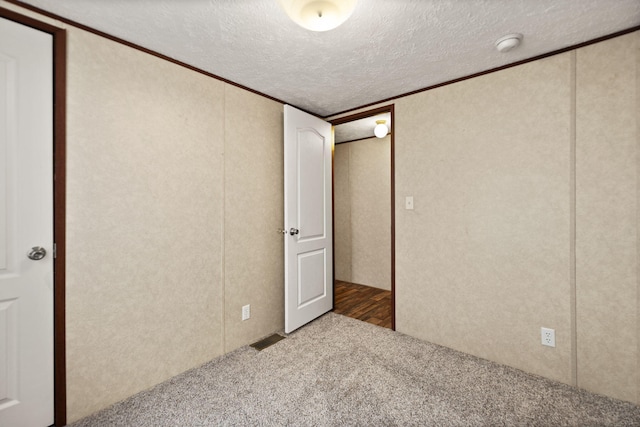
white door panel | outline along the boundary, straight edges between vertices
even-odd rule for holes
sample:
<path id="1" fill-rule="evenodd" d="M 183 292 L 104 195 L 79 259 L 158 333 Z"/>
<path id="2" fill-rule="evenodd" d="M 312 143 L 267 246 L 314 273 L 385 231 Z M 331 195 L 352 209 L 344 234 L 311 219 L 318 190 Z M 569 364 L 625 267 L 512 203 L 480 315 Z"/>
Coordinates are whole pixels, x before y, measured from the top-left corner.
<path id="1" fill-rule="evenodd" d="M 284 110 L 285 146 L 285 230 L 289 231 L 285 235 L 285 332 L 290 332 L 332 309 L 333 305 L 332 238 L 332 196 L 331 189 L 332 175 L 332 139 L 331 124 L 287 105 Z"/>
<path id="2" fill-rule="evenodd" d="M 310 252 L 298 254 L 298 299 L 297 303 L 300 308 L 313 303 L 319 299 L 324 297 L 327 293 L 325 271 L 326 273 L 326 250 L 322 249 Z"/>
<path id="3" fill-rule="evenodd" d="M 47 426 L 53 424 L 53 167 L 53 80 L 52 35 L 0 18 L 0 426 Z M 41 247 L 48 253 L 40 260 L 29 259 L 27 255 L 33 247 Z"/>
<path id="4" fill-rule="evenodd" d="M 325 191 L 324 187 L 325 183 L 324 175 L 325 171 L 325 156 L 326 146 L 329 142 L 313 129 L 300 129 L 297 133 L 297 152 L 299 157 L 297 161 L 299 185 L 297 186 L 298 208 L 298 224 L 300 229 L 299 242 L 314 238 L 323 238 L 325 234 Z"/>

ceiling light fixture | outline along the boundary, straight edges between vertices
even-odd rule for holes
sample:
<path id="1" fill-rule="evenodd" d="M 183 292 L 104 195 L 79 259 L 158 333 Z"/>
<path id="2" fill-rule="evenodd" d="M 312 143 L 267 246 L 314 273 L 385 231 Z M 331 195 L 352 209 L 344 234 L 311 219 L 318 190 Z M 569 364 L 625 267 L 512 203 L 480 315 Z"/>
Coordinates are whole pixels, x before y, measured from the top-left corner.
<path id="1" fill-rule="evenodd" d="M 327 31 L 336 28 L 347 20 L 351 15 L 356 5 L 357 0 L 278 0 L 281 5 L 291 19 L 302 27 L 312 31 Z"/>
<path id="2" fill-rule="evenodd" d="M 522 41 L 523 35 L 518 33 L 513 33 L 500 38 L 495 42 L 495 46 L 497 50 L 504 53 L 509 51 L 518 47 Z"/>
<path id="3" fill-rule="evenodd" d="M 376 125 L 374 129 L 374 133 L 377 138 L 383 138 L 389 133 L 389 129 L 386 124 L 386 120 L 376 120 Z"/>

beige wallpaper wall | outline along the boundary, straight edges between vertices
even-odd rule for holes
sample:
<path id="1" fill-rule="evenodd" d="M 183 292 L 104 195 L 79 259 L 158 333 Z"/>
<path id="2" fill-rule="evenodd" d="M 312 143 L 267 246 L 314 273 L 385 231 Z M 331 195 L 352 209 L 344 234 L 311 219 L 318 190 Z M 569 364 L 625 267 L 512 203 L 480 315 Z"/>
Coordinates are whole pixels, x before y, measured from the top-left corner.
<path id="1" fill-rule="evenodd" d="M 223 190 L 222 185 L 224 130 L 224 84 L 82 31 L 73 30 L 69 32 L 67 178 L 67 397 L 70 422 L 222 354 L 222 248 Z"/>
<path id="2" fill-rule="evenodd" d="M 640 32 L 577 50 L 576 115 L 576 236 L 577 334 L 578 386 L 626 400 L 638 401 L 640 375 L 638 371 L 639 354 L 638 257 L 638 171 L 640 108 L 638 79 L 640 67 Z"/>
<path id="3" fill-rule="evenodd" d="M 397 329 L 404 333 L 614 397 L 638 403 L 639 393 L 638 219 L 638 181 L 640 33 L 634 33 L 589 47 L 396 100 L 396 303 Z M 557 348 L 540 346 L 540 330 L 542 326 L 556 329 Z M 415 197 L 415 211 L 406 211 L 401 204 L 407 194 Z"/>
<path id="4" fill-rule="evenodd" d="M 335 279 L 350 282 L 352 281 L 352 242 L 351 219 L 351 200 L 349 174 L 349 159 L 350 151 L 349 144 L 336 144 L 334 150 L 334 171 L 334 239 Z"/>
<path id="5" fill-rule="evenodd" d="M 335 213 L 336 279 L 342 280 L 388 290 L 391 290 L 391 232 L 390 173 L 391 169 L 390 152 L 390 135 L 382 139 L 375 138 L 347 143 L 338 144 L 334 155 Z"/>
<path id="6" fill-rule="evenodd" d="M 67 391 L 69 423 L 283 327 L 283 238 L 275 231 L 282 226 L 282 105 L 168 62 L 0 1 L 1 6 L 68 29 L 67 186 Z M 252 318 L 241 322 L 241 305 L 251 304 Z"/>
<path id="7" fill-rule="evenodd" d="M 396 281 L 396 323 L 398 331 L 564 382 L 571 381 L 570 232 L 570 174 L 571 56 L 567 53 L 402 99 L 396 103 Z M 541 326 L 556 329 L 556 349 L 540 346 Z M 404 196 L 414 196 L 415 211 L 404 210 Z"/>
<path id="8" fill-rule="evenodd" d="M 284 311 L 284 237 L 276 231 L 284 224 L 283 172 L 284 168 L 283 137 L 283 108 L 280 104 L 230 85 L 225 85 L 225 252 L 225 353 L 255 341 L 283 327 Z M 246 321 L 241 321 L 241 308 L 247 304 L 251 304 L 251 318 Z"/>

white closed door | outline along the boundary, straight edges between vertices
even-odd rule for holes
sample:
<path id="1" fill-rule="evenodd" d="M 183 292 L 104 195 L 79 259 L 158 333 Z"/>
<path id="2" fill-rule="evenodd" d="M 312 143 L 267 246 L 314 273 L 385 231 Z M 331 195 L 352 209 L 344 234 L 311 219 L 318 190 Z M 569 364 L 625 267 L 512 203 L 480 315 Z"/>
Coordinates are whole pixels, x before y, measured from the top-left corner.
<path id="1" fill-rule="evenodd" d="M 36 427 L 52 425 L 54 421 L 53 349 L 53 127 L 52 35 L 0 18 L 0 426 L 14 427 L 23 426 Z"/>
<path id="2" fill-rule="evenodd" d="M 289 333 L 325 313 L 333 308 L 332 204 L 332 149 L 333 145 L 331 125 L 320 119 L 285 104 L 284 111 L 284 137 L 285 225 L 285 332 Z"/>

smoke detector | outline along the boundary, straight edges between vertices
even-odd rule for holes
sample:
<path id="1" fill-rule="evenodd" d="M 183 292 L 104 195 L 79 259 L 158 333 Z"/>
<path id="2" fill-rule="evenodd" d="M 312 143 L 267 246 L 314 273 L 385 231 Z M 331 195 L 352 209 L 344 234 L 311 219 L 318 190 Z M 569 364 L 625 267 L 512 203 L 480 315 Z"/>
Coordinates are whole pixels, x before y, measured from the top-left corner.
<path id="1" fill-rule="evenodd" d="M 498 51 L 503 52 L 508 52 L 518 47 L 522 41 L 523 35 L 518 33 L 514 33 L 512 34 L 506 35 L 502 37 L 495 42 L 495 46 Z"/>

